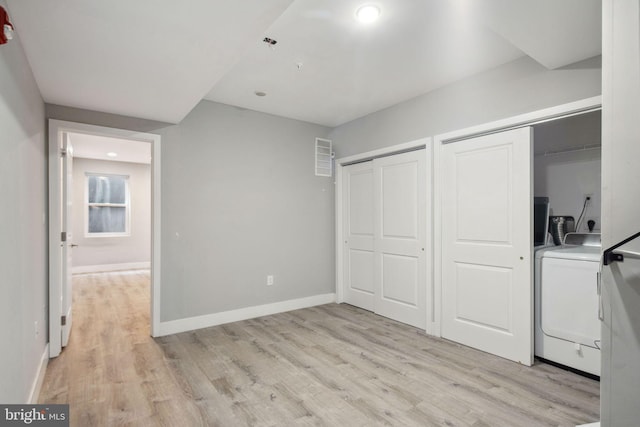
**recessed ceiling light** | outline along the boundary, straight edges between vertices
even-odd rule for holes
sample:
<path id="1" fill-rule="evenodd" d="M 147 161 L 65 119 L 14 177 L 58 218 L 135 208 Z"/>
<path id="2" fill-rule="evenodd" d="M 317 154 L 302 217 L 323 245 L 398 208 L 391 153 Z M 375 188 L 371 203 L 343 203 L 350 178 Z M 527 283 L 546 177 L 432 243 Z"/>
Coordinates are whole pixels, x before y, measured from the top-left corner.
<path id="1" fill-rule="evenodd" d="M 357 9 L 356 13 L 356 17 L 360 22 L 365 23 L 369 23 L 373 22 L 378 19 L 381 13 L 380 8 L 374 5 L 364 5 Z"/>
<path id="2" fill-rule="evenodd" d="M 256 91 L 254 92 L 256 96 L 262 97 L 266 96 L 266 92 L 258 91 Z"/>
<path id="3" fill-rule="evenodd" d="M 108 152 L 107 155 L 109 157 L 117 157 L 118 154 L 114 152 Z"/>

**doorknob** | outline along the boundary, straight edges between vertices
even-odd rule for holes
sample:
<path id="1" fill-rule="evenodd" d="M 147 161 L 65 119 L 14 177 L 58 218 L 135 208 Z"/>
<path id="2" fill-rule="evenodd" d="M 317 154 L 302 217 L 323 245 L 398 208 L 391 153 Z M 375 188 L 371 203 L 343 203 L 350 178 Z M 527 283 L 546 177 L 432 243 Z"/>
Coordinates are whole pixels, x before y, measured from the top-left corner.
<path id="1" fill-rule="evenodd" d="M 70 245 L 72 249 L 73 248 L 74 248 L 78 246 L 77 244 L 72 244 Z"/>

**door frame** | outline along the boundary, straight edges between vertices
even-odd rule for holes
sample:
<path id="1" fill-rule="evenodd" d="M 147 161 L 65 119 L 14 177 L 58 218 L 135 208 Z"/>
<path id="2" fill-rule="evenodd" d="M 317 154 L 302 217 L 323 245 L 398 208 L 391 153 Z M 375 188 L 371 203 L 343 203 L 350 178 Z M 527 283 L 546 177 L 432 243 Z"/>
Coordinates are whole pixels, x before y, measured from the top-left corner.
<path id="1" fill-rule="evenodd" d="M 161 258 L 161 135 L 59 120 L 48 119 L 49 211 L 49 357 L 57 357 L 61 351 L 61 343 L 60 336 L 61 330 L 60 319 L 61 313 L 54 309 L 61 296 L 62 276 L 62 251 L 60 246 L 61 226 L 61 188 L 60 184 L 61 174 L 58 149 L 59 139 L 63 133 L 80 133 L 92 135 L 134 140 L 150 143 L 152 156 L 151 167 L 151 261 L 150 335 L 155 336 L 159 333 L 160 321 Z"/>
<path id="2" fill-rule="evenodd" d="M 545 122 L 598 110 L 602 108 L 602 95 L 527 113 L 450 132 L 434 136 L 433 153 L 433 227 L 434 247 L 433 272 L 434 278 L 431 289 L 427 289 L 428 299 L 427 312 L 432 314 L 427 317 L 427 334 L 441 337 L 442 291 L 442 212 L 442 186 L 444 170 L 441 166 L 442 158 L 442 145 L 483 135 L 500 132 L 516 128 L 538 124 Z"/>
<path id="3" fill-rule="evenodd" d="M 424 153 L 426 157 L 427 177 L 429 181 L 426 186 L 426 199 L 427 203 L 426 216 L 426 228 L 427 240 L 425 249 L 426 265 L 426 288 L 428 296 L 433 276 L 432 271 L 433 237 L 432 216 L 432 193 L 433 171 L 432 138 L 428 137 L 379 149 L 336 159 L 335 164 L 336 175 L 335 190 L 335 220 L 336 228 L 335 232 L 336 256 L 336 302 L 344 303 L 344 283 L 343 279 L 344 269 L 343 257 L 344 253 L 343 236 L 344 229 L 343 218 L 343 167 L 353 164 L 384 157 L 424 148 Z M 428 311 L 431 301 L 427 300 L 427 325 L 430 315 Z"/>

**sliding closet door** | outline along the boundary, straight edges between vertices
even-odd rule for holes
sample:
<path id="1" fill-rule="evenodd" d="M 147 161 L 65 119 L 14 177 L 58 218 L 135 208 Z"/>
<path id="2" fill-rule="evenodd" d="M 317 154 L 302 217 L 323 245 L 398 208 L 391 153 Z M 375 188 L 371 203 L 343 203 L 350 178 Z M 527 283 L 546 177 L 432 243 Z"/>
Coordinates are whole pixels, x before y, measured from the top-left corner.
<path id="1" fill-rule="evenodd" d="M 426 181 L 425 150 L 419 150 L 374 160 L 376 214 L 375 215 L 375 251 L 376 313 L 422 329 L 426 329 L 426 256 L 425 252 L 426 228 Z"/>
<path id="2" fill-rule="evenodd" d="M 344 301 L 348 303 L 423 329 L 426 329 L 426 254 L 425 250 L 426 230 L 426 155 L 424 150 L 419 150 L 343 167 L 344 281 Z"/>
<path id="3" fill-rule="evenodd" d="M 373 161 L 369 161 L 344 167 L 343 172 L 343 216 L 344 238 L 344 302 L 372 311 L 375 305 L 374 266 L 374 183 Z"/>
<path id="4" fill-rule="evenodd" d="M 528 365 L 532 364 L 533 348 L 533 314 L 531 215 L 532 192 L 531 181 L 531 128 L 522 128 L 447 144 L 442 149 L 442 337 Z"/>

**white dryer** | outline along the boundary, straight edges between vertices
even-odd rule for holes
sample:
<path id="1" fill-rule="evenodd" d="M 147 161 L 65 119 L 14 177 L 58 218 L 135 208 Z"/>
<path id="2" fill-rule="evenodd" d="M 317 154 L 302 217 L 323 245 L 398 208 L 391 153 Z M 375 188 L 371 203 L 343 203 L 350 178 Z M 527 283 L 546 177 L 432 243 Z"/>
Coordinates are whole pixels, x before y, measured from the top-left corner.
<path id="1" fill-rule="evenodd" d="M 535 256 L 535 355 L 554 362 L 595 375 L 600 376 L 600 355 L 601 323 L 598 318 L 597 274 L 600 266 L 600 246 L 563 246 L 537 250 Z"/>

